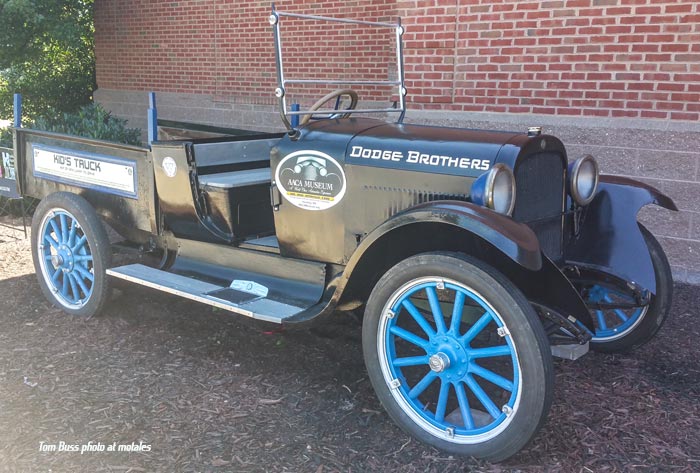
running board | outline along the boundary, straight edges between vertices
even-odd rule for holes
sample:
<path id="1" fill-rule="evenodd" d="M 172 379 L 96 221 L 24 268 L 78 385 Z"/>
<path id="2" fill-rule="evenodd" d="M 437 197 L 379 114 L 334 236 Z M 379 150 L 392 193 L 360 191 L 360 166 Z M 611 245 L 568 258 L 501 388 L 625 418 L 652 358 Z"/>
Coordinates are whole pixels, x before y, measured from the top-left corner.
<path id="1" fill-rule="evenodd" d="M 117 278 L 172 294 L 256 319 L 271 322 L 280 323 L 308 308 L 295 305 L 267 295 L 268 288 L 253 281 L 236 280 L 229 286 L 221 286 L 178 274 L 160 270 L 139 264 L 131 264 L 106 270 L 107 274 Z"/>

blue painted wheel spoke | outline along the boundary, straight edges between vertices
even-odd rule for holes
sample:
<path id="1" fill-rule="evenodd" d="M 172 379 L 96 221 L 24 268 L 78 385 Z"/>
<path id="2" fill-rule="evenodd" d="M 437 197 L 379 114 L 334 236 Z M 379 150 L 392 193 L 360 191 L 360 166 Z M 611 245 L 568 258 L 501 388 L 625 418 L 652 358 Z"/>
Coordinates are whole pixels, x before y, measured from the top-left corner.
<path id="1" fill-rule="evenodd" d="M 76 278 L 71 274 L 73 273 L 66 273 L 66 276 L 69 282 L 71 290 L 72 296 L 72 302 L 76 302 L 80 300 L 80 295 L 78 287 L 75 280 Z"/>
<path id="2" fill-rule="evenodd" d="M 75 252 L 81 249 L 87 240 L 87 237 L 88 236 L 84 235 L 77 239 L 79 240 L 75 242 L 75 245 L 70 249 L 74 252 Z"/>
<path id="3" fill-rule="evenodd" d="M 82 267 L 78 265 L 74 266 L 74 271 L 77 271 L 83 279 L 92 282 L 94 281 L 94 276 L 88 271 Z"/>
<path id="4" fill-rule="evenodd" d="M 61 237 L 61 241 L 63 244 L 67 244 L 68 240 L 68 231 L 69 231 L 67 222 L 66 215 L 62 213 L 62 214 L 59 215 L 60 223 Z"/>
<path id="5" fill-rule="evenodd" d="M 473 418 L 471 414 L 471 409 L 469 405 L 468 399 L 462 383 L 458 383 L 455 385 L 455 389 L 458 401 L 459 407 L 464 423 L 464 427 L 469 430 L 474 429 L 474 423 Z"/>
<path id="6" fill-rule="evenodd" d="M 51 276 L 51 281 L 54 286 L 55 287 L 56 287 L 59 277 L 59 275 L 63 272 L 59 269 L 55 269 L 53 274 Z"/>
<path id="7" fill-rule="evenodd" d="M 54 238 L 54 237 L 49 234 L 45 234 L 44 239 L 47 243 L 56 250 L 58 251 L 59 247 L 60 244 Z"/>
<path id="8" fill-rule="evenodd" d="M 460 328 L 464 307 L 465 298 L 465 294 L 460 291 L 456 291 L 454 304 L 452 314 L 450 328 L 450 332 L 455 336 L 460 336 Z"/>
<path id="9" fill-rule="evenodd" d="M 469 353 L 472 359 L 504 356 L 510 356 L 512 353 L 510 347 L 507 345 L 502 345 L 498 346 L 483 348 L 469 350 L 471 351 Z"/>
<path id="10" fill-rule="evenodd" d="M 428 341 L 406 330 L 396 326 L 390 327 L 390 333 L 399 337 L 415 345 L 425 349 L 428 345 Z"/>
<path id="11" fill-rule="evenodd" d="M 435 413 L 435 420 L 440 423 L 443 423 L 444 421 L 451 383 L 441 379 L 441 386 Z"/>
<path id="12" fill-rule="evenodd" d="M 607 327 L 604 314 L 602 310 L 596 310 L 596 315 L 598 322 L 600 331 L 601 330 L 607 330 Z"/>
<path id="13" fill-rule="evenodd" d="M 397 358 L 392 361 L 392 364 L 396 367 L 416 366 L 420 365 L 429 364 L 429 356 L 415 356 L 413 357 L 409 357 Z"/>
<path id="14" fill-rule="evenodd" d="M 69 232 L 67 244 L 72 247 L 74 243 L 74 239 L 77 231 L 77 225 L 76 220 L 72 219 L 71 222 L 70 230 Z"/>
<path id="15" fill-rule="evenodd" d="M 63 239 L 61 230 L 54 220 L 50 219 L 48 222 L 52 229 L 55 236 L 58 240 L 59 244 L 63 244 L 62 237 Z M 48 231 L 46 234 L 50 234 Z"/>
<path id="16" fill-rule="evenodd" d="M 68 298 L 68 293 L 69 287 L 67 273 L 62 272 L 63 276 L 62 279 L 61 294 L 64 298 Z"/>
<path id="17" fill-rule="evenodd" d="M 497 374 L 487 369 L 480 366 L 475 363 L 469 363 L 469 372 L 479 376 L 484 379 L 498 386 L 507 391 L 512 392 L 514 387 L 512 382 Z"/>
<path id="18" fill-rule="evenodd" d="M 402 305 L 408 312 L 429 338 L 435 337 L 435 331 L 414 305 L 406 298 L 402 303 Z"/>
<path id="19" fill-rule="evenodd" d="M 430 286 L 425 288 L 432 314 L 435 321 L 436 327 L 438 333 L 444 333 L 447 331 L 438 296 L 435 287 Z"/>
<path id="20" fill-rule="evenodd" d="M 486 311 L 481 317 L 465 334 L 460 340 L 462 344 L 467 345 L 490 323 L 492 319 L 491 315 Z"/>
<path id="21" fill-rule="evenodd" d="M 471 376 L 467 375 L 467 377 L 465 378 L 467 385 L 490 415 L 495 419 L 500 416 L 501 412 L 498 408 L 484 391 L 479 385 Z"/>
<path id="22" fill-rule="evenodd" d="M 589 328 L 579 320 L 577 320 L 576 325 L 583 329 L 589 333 L 593 334 Z"/>
<path id="23" fill-rule="evenodd" d="M 437 373 L 430 371 L 409 391 L 408 395 L 411 399 L 415 399 L 423 393 L 437 377 Z"/>
<path id="24" fill-rule="evenodd" d="M 80 237 L 72 248 L 71 248 L 73 252 L 75 252 L 79 250 L 85 243 L 87 239 L 86 235 L 84 235 Z"/>
<path id="25" fill-rule="evenodd" d="M 616 290 L 612 288 L 605 288 L 604 291 L 604 299 L 608 302 L 612 302 L 609 297 L 611 294 L 622 298 L 628 300 L 626 301 L 631 301 L 635 300 L 633 296 L 628 293 L 626 293 Z"/>
<path id="26" fill-rule="evenodd" d="M 74 255 L 74 261 L 79 262 L 89 262 L 93 261 L 93 259 L 92 255 L 88 254 L 86 255 Z"/>
<path id="27" fill-rule="evenodd" d="M 619 309 L 615 309 L 614 312 L 621 320 L 622 322 L 626 322 L 628 319 L 628 318 L 625 313 L 621 310 Z"/>
<path id="28" fill-rule="evenodd" d="M 89 293 L 89 290 L 83 278 L 79 277 L 76 273 L 72 273 L 72 277 L 79 286 L 82 291 L 84 296 L 87 297 Z"/>

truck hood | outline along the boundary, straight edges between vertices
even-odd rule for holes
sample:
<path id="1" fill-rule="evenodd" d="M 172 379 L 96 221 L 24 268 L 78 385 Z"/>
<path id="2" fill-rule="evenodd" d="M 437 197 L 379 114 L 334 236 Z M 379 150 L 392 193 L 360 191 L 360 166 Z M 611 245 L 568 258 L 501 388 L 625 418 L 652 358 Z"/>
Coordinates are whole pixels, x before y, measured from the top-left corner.
<path id="1" fill-rule="evenodd" d="M 521 133 L 462 129 L 411 124 L 389 123 L 373 119 L 359 118 L 358 119 L 321 122 L 314 124 L 312 133 L 318 139 L 318 133 L 334 135 L 337 139 L 339 135 L 345 135 L 348 140 L 346 149 L 345 162 L 349 164 L 471 177 L 477 177 L 494 165 L 501 149 L 507 144 L 525 136 Z"/>

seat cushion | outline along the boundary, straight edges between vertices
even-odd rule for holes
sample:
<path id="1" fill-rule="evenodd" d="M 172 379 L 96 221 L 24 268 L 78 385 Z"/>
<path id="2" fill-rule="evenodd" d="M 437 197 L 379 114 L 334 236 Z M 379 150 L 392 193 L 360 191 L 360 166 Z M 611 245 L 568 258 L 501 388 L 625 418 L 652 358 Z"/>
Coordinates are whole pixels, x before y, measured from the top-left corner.
<path id="1" fill-rule="evenodd" d="M 231 188 L 241 187 L 271 183 L 271 169 L 269 168 L 252 169 L 248 170 L 211 174 L 199 176 L 199 182 L 202 187 L 206 186 L 226 189 Z"/>

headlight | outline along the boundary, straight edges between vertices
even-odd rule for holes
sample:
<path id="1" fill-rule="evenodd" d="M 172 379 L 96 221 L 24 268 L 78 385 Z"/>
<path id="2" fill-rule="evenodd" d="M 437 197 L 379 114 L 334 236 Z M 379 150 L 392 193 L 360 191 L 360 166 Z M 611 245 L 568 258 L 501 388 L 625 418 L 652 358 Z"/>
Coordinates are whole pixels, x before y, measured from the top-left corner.
<path id="1" fill-rule="evenodd" d="M 597 162 L 592 156 L 588 155 L 580 158 L 569 164 L 568 171 L 568 185 L 570 194 L 576 203 L 582 206 L 589 204 L 593 199 L 597 190 L 599 179 L 599 167 Z"/>
<path id="2" fill-rule="evenodd" d="M 471 201 L 476 204 L 485 206 L 499 213 L 506 215 L 511 215 L 514 210 L 516 189 L 514 176 L 510 168 L 500 163 L 478 178 L 473 184 L 471 190 Z"/>

